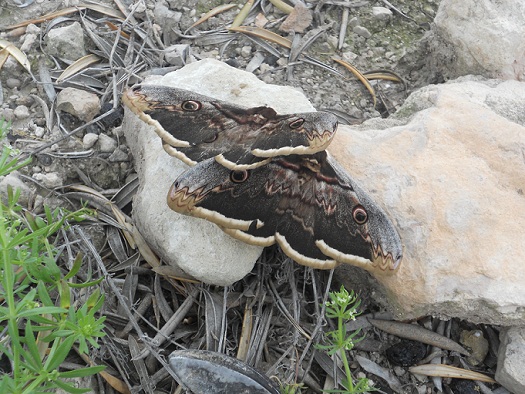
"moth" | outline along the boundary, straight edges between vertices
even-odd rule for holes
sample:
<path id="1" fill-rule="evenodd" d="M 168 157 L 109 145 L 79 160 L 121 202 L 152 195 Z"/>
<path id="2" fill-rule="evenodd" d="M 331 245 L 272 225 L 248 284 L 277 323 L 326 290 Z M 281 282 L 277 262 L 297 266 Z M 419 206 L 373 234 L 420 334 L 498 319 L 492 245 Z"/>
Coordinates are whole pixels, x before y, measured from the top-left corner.
<path id="1" fill-rule="evenodd" d="M 294 155 L 275 157 L 263 166 L 246 170 L 231 170 L 212 159 L 205 160 L 181 174 L 174 182 L 168 194 L 167 203 L 172 210 L 184 214 L 206 219 L 218 225 L 231 236 L 250 244 L 265 246 L 277 243 L 287 256 L 301 264 L 316 268 L 330 269 L 344 262 L 377 272 L 393 272 L 399 265 L 402 258 L 402 247 L 400 238 L 393 224 L 386 214 L 371 198 L 325 150 L 312 155 Z"/>
<path id="2" fill-rule="evenodd" d="M 252 169 L 270 162 L 272 157 L 295 154 L 312 154 L 323 150 L 331 143 L 337 128 L 337 118 L 332 114 L 324 112 L 314 112 L 285 115 L 278 115 L 274 109 L 265 106 L 250 108 L 246 108 L 212 98 L 182 89 L 147 84 L 134 86 L 125 92 L 122 98 L 123 103 L 144 121 L 153 126 L 162 140 L 165 151 L 189 165 L 214 157 L 218 163 L 232 170 L 245 170 Z"/>

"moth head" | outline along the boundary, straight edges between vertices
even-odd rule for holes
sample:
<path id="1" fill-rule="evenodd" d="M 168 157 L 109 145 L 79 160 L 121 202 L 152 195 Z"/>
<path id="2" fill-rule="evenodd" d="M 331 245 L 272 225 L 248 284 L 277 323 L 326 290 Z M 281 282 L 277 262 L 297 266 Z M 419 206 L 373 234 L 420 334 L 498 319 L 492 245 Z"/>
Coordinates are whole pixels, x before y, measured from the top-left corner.
<path id="1" fill-rule="evenodd" d="M 397 231 L 393 223 L 384 211 L 374 202 L 367 196 L 361 195 L 359 198 L 362 204 L 355 207 L 352 213 L 355 223 L 359 225 L 361 233 L 365 240 L 370 245 L 371 251 L 372 270 L 375 272 L 386 273 L 395 271 L 399 266 L 401 262 L 403 253 L 401 241 Z M 358 196 L 362 190 L 357 190 Z"/>

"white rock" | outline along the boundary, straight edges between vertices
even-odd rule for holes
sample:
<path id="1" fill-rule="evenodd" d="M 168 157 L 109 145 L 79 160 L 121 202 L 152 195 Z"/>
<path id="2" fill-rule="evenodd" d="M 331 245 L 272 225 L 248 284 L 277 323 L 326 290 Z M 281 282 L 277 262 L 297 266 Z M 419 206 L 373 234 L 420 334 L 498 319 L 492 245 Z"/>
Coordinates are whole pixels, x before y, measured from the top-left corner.
<path id="1" fill-rule="evenodd" d="M 451 83 L 427 86 L 412 94 L 395 116 L 389 119 L 368 121 L 359 128 L 340 127 L 329 150 L 364 187 L 386 208 L 397 225 L 404 245 L 404 260 L 399 271 L 390 277 L 376 277 L 386 288 L 396 313 L 403 319 L 430 314 L 462 318 L 470 321 L 507 325 L 525 325 L 525 244 L 523 237 L 525 226 L 524 166 L 523 151 L 525 144 L 525 83 L 514 81 L 483 80 L 465 77 Z"/>
<path id="2" fill-rule="evenodd" d="M 127 141 L 135 158 L 141 186 L 135 197 L 133 207 L 133 219 L 150 246 L 169 264 L 176 266 L 197 279 L 219 285 L 228 285 L 244 277 L 252 268 L 262 249 L 258 247 L 247 245 L 226 235 L 215 225 L 204 220 L 183 216 L 171 211 L 166 204 L 166 199 L 169 188 L 177 176 L 188 167 L 183 163 L 165 153 L 161 146 L 161 140 L 153 130 L 129 111 L 126 111 L 123 126 Z M 181 69 L 149 82 L 191 90 L 248 107 L 264 105 L 270 105 L 280 113 L 313 111 L 313 107 L 299 91 L 291 88 L 265 84 L 252 74 L 236 69 L 215 60 L 207 59 L 186 66 Z"/>
<path id="3" fill-rule="evenodd" d="M 14 110 L 14 114 L 17 119 L 25 119 L 29 117 L 30 115 L 28 107 L 24 105 L 18 105 Z"/>
<path id="4" fill-rule="evenodd" d="M 40 138 L 44 136 L 45 132 L 45 129 L 43 127 L 37 126 L 36 126 L 34 130 L 34 132 L 35 136 Z"/>
<path id="5" fill-rule="evenodd" d="M 61 111 L 69 113 L 86 122 L 91 121 L 100 111 L 100 101 L 97 95 L 78 89 L 69 87 L 62 90 L 57 96 L 57 108 Z"/>
<path id="6" fill-rule="evenodd" d="M 391 10 L 385 7 L 377 6 L 379 7 L 372 7 L 372 14 L 375 19 L 380 20 L 389 20 L 392 16 L 393 14 Z"/>
<path id="7" fill-rule="evenodd" d="M 100 151 L 105 153 L 109 153 L 113 152 L 116 148 L 118 144 L 116 140 L 112 138 L 105 134 L 101 133 L 98 137 L 98 144 L 99 142 Z"/>
<path id="8" fill-rule="evenodd" d="M 17 170 L 5 176 L 0 177 L 0 195 L 3 201 L 7 201 L 7 197 L 8 195 L 7 190 L 9 186 L 14 190 L 20 189 L 20 196 L 18 202 L 23 206 L 27 206 L 31 193 L 31 189 L 20 178 L 20 174 Z"/>
<path id="9" fill-rule="evenodd" d="M 93 147 L 96 142 L 98 141 L 99 137 L 100 136 L 94 133 L 86 133 L 83 138 L 83 146 L 85 149 L 89 149 Z"/>
<path id="10" fill-rule="evenodd" d="M 436 63 L 436 68 L 441 69 L 444 75 L 451 78 L 463 75 L 476 74 L 497 78 L 525 80 L 525 1 L 501 0 L 496 2 L 492 0 L 443 0 L 440 5 L 434 21 L 439 40 L 433 43 L 436 53 L 440 55 Z"/>
<path id="11" fill-rule="evenodd" d="M 63 185 L 63 182 L 60 176 L 57 172 L 52 172 L 48 173 L 35 173 L 32 177 L 39 182 L 45 187 L 51 189 L 53 189 L 59 187 Z"/>
<path id="12" fill-rule="evenodd" d="M 86 55 L 87 55 L 84 44 L 84 33 L 80 23 L 75 22 L 68 26 L 58 27 L 50 30 L 45 37 L 45 40 L 48 54 L 63 59 L 74 61 Z"/>
<path id="13" fill-rule="evenodd" d="M 525 364 L 525 327 L 514 327 L 502 330 L 500 334 L 500 345 L 498 353 L 498 358 L 497 369 L 495 379 L 512 393 L 525 393 L 525 370 L 523 367 Z"/>

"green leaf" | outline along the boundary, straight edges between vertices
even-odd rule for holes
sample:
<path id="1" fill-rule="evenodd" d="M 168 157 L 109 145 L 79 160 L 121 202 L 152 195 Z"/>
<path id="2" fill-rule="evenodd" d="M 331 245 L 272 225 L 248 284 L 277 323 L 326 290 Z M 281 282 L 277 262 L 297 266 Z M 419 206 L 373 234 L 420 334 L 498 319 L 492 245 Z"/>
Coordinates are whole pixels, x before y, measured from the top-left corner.
<path id="1" fill-rule="evenodd" d="M 36 341 L 34 333 L 32 327 L 31 321 L 27 321 L 25 328 L 25 344 L 28 348 L 30 357 L 26 357 L 25 361 L 30 362 L 35 370 L 39 370 L 43 369 L 43 365 Z"/>
<path id="2" fill-rule="evenodd" d="M 49 356 L 44 365 L 44 368 L 48 371 L 50 371 L 58 368 L 65 359 L 71 350 L 75 340 L 75 336 L 70 336 L 62 340 L 56 339 L 53 343 Z"/>
<path id="3" fill-rule="evenodd" d="M 60 313 L 67 313 L 67 309 L 62 308 L 58 307 L 37 307 L 39 308 L 35 308 L 21 312 L 17 315 L 20 317 L 29 317 L 37 315 L 47 314 Z"/>
<path id="4" fill-rule="evenodd" d="M 71 378 L 84 377 L 96 374 L 106 369 L 106 366 L 102 365 L 98 366 L 93 366 L 65 372 L 60 372 L 60 376 L 64 378 Z"/>

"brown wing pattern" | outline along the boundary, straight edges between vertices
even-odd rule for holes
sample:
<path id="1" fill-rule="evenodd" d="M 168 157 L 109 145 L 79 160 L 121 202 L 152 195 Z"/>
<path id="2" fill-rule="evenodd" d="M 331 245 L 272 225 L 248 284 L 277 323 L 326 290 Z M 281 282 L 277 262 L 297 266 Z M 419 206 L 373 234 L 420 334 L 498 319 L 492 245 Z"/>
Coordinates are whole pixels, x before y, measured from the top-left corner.
<path id="1" fill-rule="evenodd" d="M 266 246 L 277 242 L 287 255 L 299 263 L 317 268 L 331 268 L 341 263 L 347 263 L 360 266 L 370 270 L 393 271 L 401 262 L 402 250 L 400 239 L 392 223 L 383 211 L 342 169 L 336 161 L 323 151 L 313 155 L 294 155 L 274 158 L 264 166 L 244 171 L 232 171 L 211 160 L 206 160 L 185 172 L 176 180 L 168 195 L 168 205 L 177 212 L 207 219 L 224 228 L 227 233 L 248 243 Z"/>
<path id="2" fill-rule="evenodd" d="M 221 165 L 237 170 L 254 168 L 266 164 L 271 157 L 294 154 L 311 154 L 324 150 L 332 140 L 337 127 L 337 120 L 334 115 L 323 112 L 315 112 L 285 115 L 278 115 L 272 108 L 266 107 L 245 108 L 181 89 L 152 85 L 135 85 L 123 94 L 123 102 L 145 122 L 154 126 L 157 134 L 162 138 L 166 152 L 191 165 L 215 156 Z"/>

